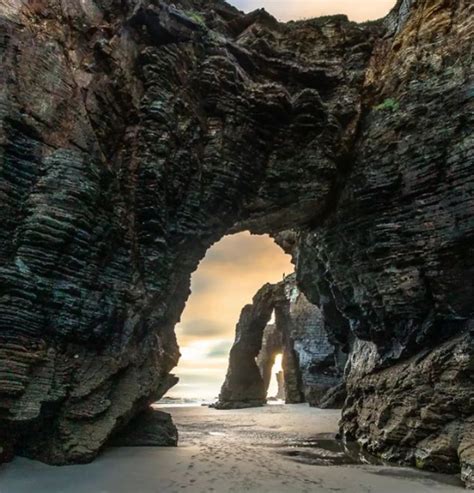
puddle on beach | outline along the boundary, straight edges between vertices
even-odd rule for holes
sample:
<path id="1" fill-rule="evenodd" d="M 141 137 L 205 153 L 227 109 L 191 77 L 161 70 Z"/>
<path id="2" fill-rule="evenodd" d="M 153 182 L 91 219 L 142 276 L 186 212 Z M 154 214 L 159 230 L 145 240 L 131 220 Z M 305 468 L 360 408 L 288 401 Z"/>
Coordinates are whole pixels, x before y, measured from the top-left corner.
<path id="1" fill-rule="evenodd" d="M 301 440 L 294 440 L 281 444 L 277 445 L 280 454 L 291 458 L 297 461 L 312 465 L 330 466 L 339 465 L 387 465 L 387 463 L 381 459 L 371 455 L 365 451 L 355 442 L 346 442 L 336 439 L 336 434 L 320 434 L 307 439 Z"/>
<path id="2" fill-rule="evenodd" d="M 367 465 L 380 466 L 374 470 L 375 474 L 386 476 L 408 478 L 422 481 L 427 484 L 438 483 L 454 486 L 458 486 L 463 489 L 463 484 L 458 475 L 452 475 L 422 471 L 407 467 L 398 466 L 368 453 L 356 442 L 346 442 L 337 439 L 335 434 L 322 434 L 303 440 L 294 440 L 274 446 L 280 449 L 278 453 L 298 462 L 310 465 L 325 466 L 352 465 Z"/>

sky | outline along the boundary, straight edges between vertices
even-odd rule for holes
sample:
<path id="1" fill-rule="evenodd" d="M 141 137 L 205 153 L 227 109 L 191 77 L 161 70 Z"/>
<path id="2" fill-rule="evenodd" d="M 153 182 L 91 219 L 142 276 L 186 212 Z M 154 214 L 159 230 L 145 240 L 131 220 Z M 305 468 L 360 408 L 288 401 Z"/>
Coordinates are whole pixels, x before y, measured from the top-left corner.
<path id="1" fill-rule="evenodd" d="M 178 366 L 173 372 L 180 377 L 180 383 L 166 394 L 171 397 L 201 398 L 212 399 L 218 395 L 226 373 L 229 351 L 234 339 L 236 325 L 242 308 L 251 301 L 256 292 L 267 282 L 275 283 L 294 271 L 291 260 L 269 236 L 256 236 L 247 232 L 225 237 L 211 248 L 192 277 L 191 289 L 192 293 L 187 303 L 180 322 L 176 327 L 176 331 L 182 357 Z"/>
<path id="2" fill-rule="evenodd" d="M 295 20 L 325 15 L 340 14 L 346 14 L 351 20 L 359 22 L 380 18 L 386 15 L 395 4 L 397 0 L 286 0 L 230 0 L 230 3 L 242 10 L 247 12 L 260 8 L 264 8 L 279 20 L 284 21 Z"/>

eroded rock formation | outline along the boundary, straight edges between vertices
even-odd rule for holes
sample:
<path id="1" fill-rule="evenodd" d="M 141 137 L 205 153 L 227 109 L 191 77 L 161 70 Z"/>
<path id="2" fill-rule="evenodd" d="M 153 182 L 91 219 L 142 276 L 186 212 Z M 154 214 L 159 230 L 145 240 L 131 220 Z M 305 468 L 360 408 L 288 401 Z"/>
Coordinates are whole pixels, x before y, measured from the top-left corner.
<path id="1" fill-rule="evenodd" d="M 56 464 L 91 460 L 114 433 L 166 391 L 179 354 L 173 329 L 189 293 L 189 277 L 208 247 L 229 231 L 247 230 L 276 234 L 292 228 L 295 233 L 280 240 L 284 248 L 297 242 L 297 281 L 308 299 L 320 307 L 333 341 L 352 354 L 347 375 L 349 398 L 342 428 L 375 451 L 420 466 L 451 470 L 461 467 L 465 481 L 474 483 L 472 351 L 474 220 L 472 45 L 474 7 L 469 0 L 401 0 L 383 21 L 358 25 L 341 16 L 281 24 L 262 10 L 246 15 L 218 0 L 175 0 L 173 5 L 157 0 L 4 0 L 0 5 L 0 353 L 0 446 L 5 457 L 13 451 Z M 399 394 L 402 383 L 411 391 Z"/>
<path id="2" fill-rule="evenodd" d="M 265 330 L 273 312 L 277 296 L 282 293 L 279 285 L 265 284 L 254 297 L 252 304 L 247 305 L 243 308 L 236 329 L 235 341 L 230 351 L 228 371 L 217 402 L 214 407 L 221 409 L 256 407 L 265 405 L 267 391 L 270 380 L 274 357 L 270 341 L 274 334 L 272 328 Z M 263 335 L 266 331 L 267 336 L 264 351 L 266 352 L 264 360 L 260 362 L 261 371 L 256 361 L 262 348 Z"/>
<path id="3" fill-rule="evenodd" d="M 328 330 L 318 307 L 308 302 L 304 295 L 298 289 L 295 282 L 295 276 L 291 275 L 278 284 L 268 284 L 262 287 L 253 299 L 253 303 L 243 308 L 236 330 L 235 341 L 230 353 L 228 371 L 216 407 L 222 409 L 260 406 L 266 403 L 270 380 L 276 376 L 271 373 L 277 354 L 282 354 L 284 396 L 287 403 L 309 402 L 312 406 L 342 407 L 344 391 L 342 376 L 347 356 L 340 354 L 339 350 L 328 340 Z M 274 311 L 275 323 L 268 323 Z"/>
<path id="4" fill-rule="evenodd" d="M 169 414 L 152 408 L 150 408 L 135 417 L 109 441 L 109 445 L 121 447 L 149 446 L 156 447 L 177 446 L 178 440 L 178 431 Z"/>
<path id="5" fill-rule="evenodd" d="M 277 383 L 278 387 L 276 388 L 278 389 L 276 395 L 274 396 L 276 400 L 283 400 L 283 402 L 286 398 L 285 385 L 284 377 L 284 373 L 283 371 L 279 371 L 276 375 Z"/>
<path id="6" fill-rule="evenodd" d="M 0 423 L 2 444 L 31 457 L 58 464 L 92 460 L 113 432 L 167 391 L 169 373 L 180 357 L 173 329 L 189 294 L 189 277 L 209 246 L 232 228 L 272 232 L 303 225 L 325 210 L 333 198 L 336 183 L 360 114 L 363 79 L 375 39 L 383 30 L 381 25 L 361 27 L 341 18 L 282 26 L 262 10 L 246 16 L 221 1 L 175 2 L 174 7 L 159 1 L 9 1 L 1 5 L 2 101 L 1 105 L 0 274 L 2 281 L 0 303 Z"/>
<path id="7" fill-rule="evenodd" d="M 285 293 L 288 300 L 287 313 L 281 316 L 289 321 L 282 328 L 285 334 L 286 348 L 295 358 L 295 366 L 301 378 L 300 388 L 304 398 L 297 401 L 306 401 L 313 406 L 331 408 L 341 408 L 344 401 L 345 393 L 342 378 L 347 357 L 339 344 L 333 344 L 330 339 L 332 332 L 327 320 L 325 320 L 319 307 L 309 302 L 306 297 L 295 284 L 294 278 L 290 277 L 284 284 Z M 276 313 L 278 321 L 278 308 Z M 297 402 L 296 398 L 293 402 Z"/>

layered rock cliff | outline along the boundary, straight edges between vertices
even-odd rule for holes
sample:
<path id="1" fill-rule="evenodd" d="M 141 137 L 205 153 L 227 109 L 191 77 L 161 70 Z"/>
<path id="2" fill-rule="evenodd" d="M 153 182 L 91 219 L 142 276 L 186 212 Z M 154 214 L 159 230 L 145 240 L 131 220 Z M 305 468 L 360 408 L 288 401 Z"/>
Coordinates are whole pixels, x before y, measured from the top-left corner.
<path id="1" fill-rule="evenodd" d="M 58 464 L 92 460 L 113 434 L 175 383 L 170 373 L 180 357 L 173 329 L 189 294 L 189 277 L 208 247 L 228 232 L 246 229 L 274 234 L 293 228 L 299 286 L 332 328 L 331 340 L 352 353 L 347 378 L 349 393 L 342 428 L 375 452 L 422 467 L 462 471 L 466 482 L 474 482 L 472 351 L 474 215 L 472 46 L 474 7 L 468 0 L 400 0 L 392 12 L 379 22 L 356 25 L 342 16 L 280 24 L 262 10 L 246 15 L 218 0 L 175 0 L 173 5 L 156 0 L 3 0 L 0 5 L 0 446 L 4 457 L 14 452 Z"/>

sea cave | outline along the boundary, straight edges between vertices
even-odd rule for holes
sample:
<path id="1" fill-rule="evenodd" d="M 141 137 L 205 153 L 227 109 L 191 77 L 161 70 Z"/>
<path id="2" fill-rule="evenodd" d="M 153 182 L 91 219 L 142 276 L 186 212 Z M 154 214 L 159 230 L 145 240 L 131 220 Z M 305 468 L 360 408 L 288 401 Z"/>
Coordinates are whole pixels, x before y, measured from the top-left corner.
<path id="1" fill-rule="evenodd" d="M 342 409 L 337 439 L 357 444 L 373 458 L 425 471 L 457 475 L 466 487 L 474 487 L 474 269 L 473 4 L 466 0 L 400 0 L 382 19 L 356 23 L 343 14 L 281 22 L 262 8 L 245 13 L 222 0 L 5 0 L 0 5 L 1 98 L 0 103 L 0 479 L 25 458 L 51 465 L 101 464 L 111 446 L 136 444 L 138 427 L 151 434 L 142 444 L 176 445 L 179 441 L 171 418 L 152 406 L 173 391 L 180 354 L 176 333 L 191 292 L 191 277 L 213 246 L 234 234 L 263 235 L 291 258 L 292 269 L 274 281 L 264 280 L 235 319 L 227 371 L 213 409 L 201 410 L 240 426 L 249 409 L 264 407 L 265 419 L 271 419 L 268 390 L 276 355 L 282 354 L 281 392 L 289 406 L 306 403 L 324 423 L 333 409 Z M 278 478 L 277 491 L 290 491 L 291 479 L 279 478 L 277 470 L 267 485 Z M 265 491 L 245 481 L 242 488 L 215 491 Z M 285 407 L 283 421 L 292 422 L 291 407 Z M 308 469 L 306 483 L 316 481 Z"/>

